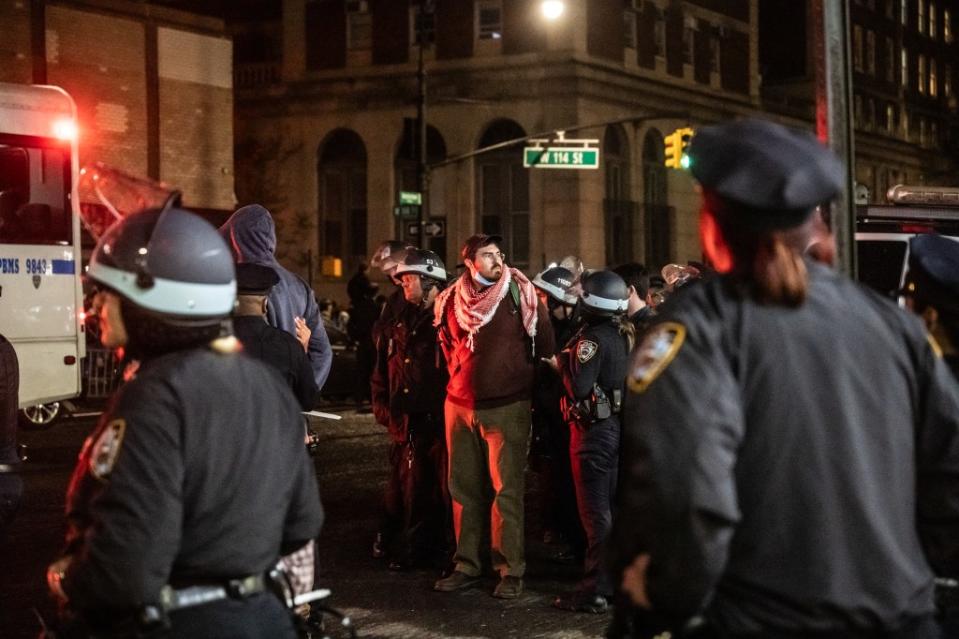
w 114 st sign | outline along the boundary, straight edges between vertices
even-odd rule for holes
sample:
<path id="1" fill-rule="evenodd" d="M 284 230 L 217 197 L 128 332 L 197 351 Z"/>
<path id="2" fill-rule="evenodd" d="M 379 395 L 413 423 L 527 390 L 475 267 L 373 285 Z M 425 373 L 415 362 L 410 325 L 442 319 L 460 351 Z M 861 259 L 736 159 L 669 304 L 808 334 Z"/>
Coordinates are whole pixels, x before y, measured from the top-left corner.
<path id="1" fill-rule="evenodd" d="M 555 140 L 549 140 L 535 139 L 530 141 L 534 146 L 524 148 L 524 167 L 531 168 L 576 169 L 599 169 L 599 150 L 596 146 L 599 141 L 594 139 L 565 139 L 562 131 L 559 131 Z"/>

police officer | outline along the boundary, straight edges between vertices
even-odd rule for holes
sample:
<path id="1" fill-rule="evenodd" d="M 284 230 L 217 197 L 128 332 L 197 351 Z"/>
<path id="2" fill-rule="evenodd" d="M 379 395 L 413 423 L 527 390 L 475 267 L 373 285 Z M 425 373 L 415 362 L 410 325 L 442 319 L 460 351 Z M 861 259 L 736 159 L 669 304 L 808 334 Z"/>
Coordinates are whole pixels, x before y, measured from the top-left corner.
<path id="1" fill-rule="evenodd" d="M 764 121 L 748 120 L 701 129 L 690 148 L 691 170 L 703 189 L 700 230 L 705 254 L 721 275 L 681 289 L 665 305 L 630 360 L 624 422 L 624 480 L 613 539 L 625 569 L 622 584 L 635 603 L 675 624 L 700 613 L 714 634 L 724 637 L 936 637 L 939 631 L 933 619 L 933 577 L 921 547 L 916 520 L 928 488 L 959 473 L 959 397 L 948 369 L 937 355 L 920 323 L 886 300 L 802 255 L 810 237 L 812 209 L 840 193 L 845 172 L 838 159 L 811 135 Z M 958 507 L 954 500 L 938 516 L 938 522 L 954 520 Z"/>
<path id="2" fill-rule="evenodd" d="M 391 570 L 404 570 L 415 563 L 433 561 L 444 565 L 452 533 L 446 474 L 447 470 L 443 405 L 448 378 L 445 364 L 438 350 L 436 329 L 433 325 L 433 307 L 437 294 L 446 285 L 447 275 L 443 261 L 431 250 L 409 248 L 393 274 L 400 281 L 406 304 L 378 344 L 377 361 L 371 382 L 374 414 L 378 422 L 387 427 L 392 441 L 389 452 L 390 472 L 385 495 L 385 519 L 381 531 Z"/>
<path id="3" fill-rule="evenodd" d="M 395 320 L 404 310 L 407 304 L 400 282 L 395 276 L 396 269 L 410 247 L 408 243 L 397 240 L 384 240 L 375 249 L 370 260 L 371 267 L 380 269 L 385 276 L 395 285 L 395 289 L 388 295 L 378 318 L 373 325 L 371 333 L 374 346 L 374 367 L 378 366 L 376 359 L 382 345 L 388 343 Z M 372 556 L 377 559 L 386 557 L 387 553 L 385 538 L 390 532 L 381 530 L 376 533 L 372 546 Z M 402 487 L 397 483 L 398 479 L 391 474 L 387 479 L 387 494 L 402 495 Z"/>
<path id="4" fill-rule="evenodd" d="M 940 348 L 944 359 L 958 379 L 959 377 L 959 242 L 935 234 L 924 234 L 910 239 L 909 267 L 904 294 L 907 306 L 922 317 L 927 329 Z"/>
<path id="5" fill-rule="evenodd" d="M 78 636 L 129 636 L 154 630 L 164 637 L 294 637 L 292 620 L 279 599 L 267 591 L 264 576 L 281 555 L 303 546 L 318 534 L 322 516 L 314 470 L 305 448 L 298 404 L 283 380 L 263 363 L 238 354 L 238 343 L 229 334 L 229 316 L 235 301 L 234 265 L 227 245 L 212 226 L 186 210 L 169 208 L 138 212 L 117 223 L 98 241 L 87 275 L 98 288 L 93 307 L 100 321 L 104 346 L 125 349 L 141 362 L 135 378 L 119 389 L 81 453 L 68 489 L 66 553 L 47 570 L 49 588 L 65 605 L 65 624 Z M 188 606 L 206 598 L 210 603 Z"/>
<path id="6" fill-rule="evenodd" d="M 632 346 L 633 327 L 625 315 L 629 293 L 623 279 L 611 271 L 602 270 L 583 273 L 576 312 L 583 326 L 557 359 L 565 391 L 564 410 L 570 429 L 570 457 L 579 513 L 587 541 L 583 578 L 573 594 L 556 598 L 554 604 L 557 608 L 581 612 L 601 613 L 608 608 L 607 598 L 613 596 L 613 587 L 603 563 L 606 543 L 612 522 L 612 505 L 618 477 L 620 431 L 619 413 L 624 389 L 627 355 Z"/>
<path id="7" fill-rule="evenodd" d="M 2 542 L 8 525 L 12 522 L 22 500 L 23 482 L 18 472 L 20 464 L 17 442 L 19 374 L 19 365 L 16 353 L 12 345 L 4 336 L 0 335 L 0 542 Z"/>
<path id="8" fill-rule="evenodd" d="M 558 551 L 554 558 L 564 560 L 582 557 L 585 543 L 577 509 L 569 455 L 569 427 L 561 411 L 560 402 L 564 392 L 561 378 L 544 360 L 537 367 L 537 380 L 533 390 L 533 426 L 530 453 L 531 462 L 536 463 L 543 469 L 545 489 L 546 530 L 543 538 L 546 543 L 560 544 L 565 542 L 566 546 Z M 577 298 L 570 290 L 575 278 L 570 270 L 561 266 L 552 266 L 537 274 L 532 280 L 538 296 L 548 311 L 557 345 L 562 349 L 578 330 L 578 324 L 572 317 Z"/>
<path id="9" fill-rule="evenodd" d="M 903 293 L 907 307 L 920 316 L 953 375 L 959 379 L 959 242 L 938 235 L 926 234 L 911 238 L 909 248 L 909 268 Z M 930 564 L 937 575 L 943 578 L 937 584 L 937 598 L 946 637 L 959 637 L 959 526 L 959 519 L 948 505 L 959 492 L 959 485 L 941 482 L 936 489 L 925 492 L 919 513 L 918 524 L 924 540 Z M 951 519 L 943 519 L 943 515 L 952 512 Z"/>
<path id="10" fill-rule="evenodd" d="M 316 401 L 317 389 L 310 362 L 300 341 L 285 331 L 269 325 L 267 319 L 268 295 L 272 287 L 279 282 L 279 277 L 275 270 L 268 266 L 250 263 L 236 264 L 237 290 L 237 304 L 233 319 L 234 333 L 243 346 L 244 352 L 269 364 L 283 376 L 304 411 L 312 410 Z"/>

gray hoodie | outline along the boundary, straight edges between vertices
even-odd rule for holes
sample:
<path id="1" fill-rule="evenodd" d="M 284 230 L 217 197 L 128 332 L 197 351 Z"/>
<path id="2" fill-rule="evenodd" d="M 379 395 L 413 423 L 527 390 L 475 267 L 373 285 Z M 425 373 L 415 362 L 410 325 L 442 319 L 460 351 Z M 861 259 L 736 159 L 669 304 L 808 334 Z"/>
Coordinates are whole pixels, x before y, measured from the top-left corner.
<path id="1" fill-rule="evenodd" d="M 294 317 L 302 317 L 311 331 L 308 353 L 318 390 L 322 388 L 329 374 L 332 362 L 332 350 L 320 316 L 319 308 L 312 290 L 306 282 L 280 265 L 275 258 L 276 238 L 274 221 L 268 210 L 257 203 L 239 208 L 220 228 L 220 233 L 229 244 L 238 263 L 251 263 L 269 266 L 277 272 L 281 280 L 270 290 L 267 317 L 269 323 L 295 336 Z"/>

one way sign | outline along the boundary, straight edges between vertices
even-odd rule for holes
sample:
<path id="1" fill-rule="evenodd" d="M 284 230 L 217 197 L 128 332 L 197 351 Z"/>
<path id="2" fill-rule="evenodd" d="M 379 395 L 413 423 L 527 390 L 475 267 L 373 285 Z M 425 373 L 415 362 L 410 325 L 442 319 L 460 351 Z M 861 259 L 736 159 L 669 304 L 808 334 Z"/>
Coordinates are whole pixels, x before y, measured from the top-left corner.
<path id="1" fill-rule="evenodd" d="M 427 237 L 445 237 L 445 221 L 430 221 L 423 224 L 424 232 Z M 407 233 L 411 236 L 419 236 L 419 224 L 414 222 L 407 225 Z"/>

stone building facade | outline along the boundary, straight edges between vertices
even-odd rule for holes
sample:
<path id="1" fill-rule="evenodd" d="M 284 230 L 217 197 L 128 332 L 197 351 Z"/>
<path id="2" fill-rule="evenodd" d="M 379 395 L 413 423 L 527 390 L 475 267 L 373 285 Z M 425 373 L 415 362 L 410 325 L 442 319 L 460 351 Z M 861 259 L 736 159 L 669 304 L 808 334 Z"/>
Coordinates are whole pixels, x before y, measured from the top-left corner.
<path id="1" fill-rule="evenodd" d="M 699 125 L 757 112 L 760 104 L 758 65 L 758 0 L 566 0 L 564 16 L 552 23 L 541 17 L 539 0 L 435 0 L 432 15 L 416 0 L 284 0 L 272 17 L 233 24 L 236 53 L 237 192 L 241 202 L 260 201 L 274 211 L 280 225 L 280 257 L 312 281 L 318 292 L 342 298 L 342 284 L 382 238 L 408 237 L 410 221 L 393 214 L 399 190 L 417 190 L 414 127 L 417 100 L 418 18 L 423 13 L 427 86 L 428 156 L 433 163 L 511 139 L 595 123 L 566 137 L 595 139 L 601 150 L 598 170 L 532 170 L 522 166 L 522 144 L 439 166 L 430 172 L 428 217 L 444 224 L 445 235 L 430 241 L 452 267 L 463 238 L 477 231 L 501 233 L 510 262 L 532 272 L 567 254 L 577 254 L 591 268 L 634 259 L 658 268 L 667 262 L 699 259 L 696 198 L 689 175 L 663 166 L 663 137 L 677 127 Z M 341 276 L 323 275 L 334 257 L 343 263 Z"/>
<path id="2" fill-rule="evenodd" d="M 234 206 L 232 44 L 222 20 L 124 0 L 42 1 L 16 0 L 0 3 L 0 82 L 54 84 L 67 89 L 78 105 L 81 164 L 100 161 L 134 174 L 159 179 L 182 190 L 185 204 L 195 208 L 229 210 Z"/>
<path id="3" fill-rule="evenodd" d="M 884 203 L 886 190 L 897 183 L 959 186 L 956 174 L 959 162 L 959 105 L 956 82 L 959 69 L 959 44 L 955 33 L 959 3 L 954 0 L 853 0 L 850 5 L 850 48 L 853 91 L 851 110 L 855 142 L 855 174 L 860 198 L 873 203 Z M 812 3 L 789 0 L 764 0 L 760 5 L 760 53 L 764 109 L 773 114 L 808 121 L 814 119 L 815 68 L 812 32 L 814 21 Z"/>

